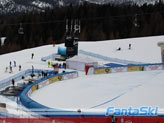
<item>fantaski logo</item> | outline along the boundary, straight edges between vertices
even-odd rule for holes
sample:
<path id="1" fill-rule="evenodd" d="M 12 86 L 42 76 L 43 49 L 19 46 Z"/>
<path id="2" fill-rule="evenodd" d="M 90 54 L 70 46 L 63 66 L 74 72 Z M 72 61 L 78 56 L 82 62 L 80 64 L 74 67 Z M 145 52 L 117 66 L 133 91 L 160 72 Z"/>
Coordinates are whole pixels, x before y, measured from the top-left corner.
<path id="1" fill-rule="evenodd" d="M 135 108 L 131 107 L 127 108 L 122 108 L 108 107 L 105 115 L 108 116 L 114 114 L 116 116 L 157 116 L 158 112 L 159 107 L 158 109 L 158 107 L 152 108 L 153 107 L 149 107 L 143 106 L 145 107 Z"/>

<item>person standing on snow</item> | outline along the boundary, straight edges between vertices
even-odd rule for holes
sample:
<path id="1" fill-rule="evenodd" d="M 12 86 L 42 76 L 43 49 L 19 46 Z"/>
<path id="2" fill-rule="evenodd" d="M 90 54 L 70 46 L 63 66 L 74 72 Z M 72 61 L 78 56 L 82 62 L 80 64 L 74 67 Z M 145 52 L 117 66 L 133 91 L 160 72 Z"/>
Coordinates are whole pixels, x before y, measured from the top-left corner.
<path id="1" fill-rule="evenodd" d="M 6 67 L 5 72 L 9 71 L 8 70 L 8 67 Z"/>
<path id="2" fill-rule="evenodd" d="M 19 65 L 19 71 L 21 71 L 21 65 Z"/>
<path id="3" fill-rule="evenodd" d="M 48 60 L 48 69 L 50 66 L 50 62 Z"/>
<path id="4" fill-rule="evenodd" d="M 53 67 L 53 62 L 51 62 L 51 67 Z"/>
<path id="5" fill-rule="evenodd" d="M 16 61 L 14 61 L 14 67 L 16 67 Z"/>
<path id="6" fill-rule="evenodd" d="M 11 80 L 12 82 L 13 87 L 15 84 L 15 80 L 14 79 Z"/>
<path id="7" fill-rule="evenodd" d="M 31 54 L 31 59 L 33 59 L 34 55 L 34 53 Z"/>
<path id="8" fill-rule="evenodd" d="M 131 44 L 129 44 L 129 51 L 131 48 Z"/>
<path id="9" fill-rule="evenodd" d="M 32 73 L 34 73 L 34 66 L 32 64 Z"/>
<path id="10" fill-rule="evenodd" d="M 12 66 L 12 62 L 10 60 L 9 64 L 10 68 Z"/>
<path id="11" fill-rule="evenodd" d="M 13 71 L 12 70 L 12 66 L 10 66 L 10 72 L 8 73 L 12 73 Z"/>

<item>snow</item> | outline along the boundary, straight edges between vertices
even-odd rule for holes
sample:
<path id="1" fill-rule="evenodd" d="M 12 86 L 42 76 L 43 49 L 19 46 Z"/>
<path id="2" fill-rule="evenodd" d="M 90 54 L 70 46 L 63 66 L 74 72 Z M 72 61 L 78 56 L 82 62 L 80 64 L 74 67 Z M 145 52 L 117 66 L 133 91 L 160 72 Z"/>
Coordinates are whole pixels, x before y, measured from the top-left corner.
<path id="1" fill-rule="evenodd" d="M 160 74 L 161 74 L 162 77 L 164 73 L 164 71 L 153 71 L 151 72 L 130 72 L 120 73 L 105 75 L 93 75 L 85 77 L 83 76 L 80 77 L 72 80 L 68 80 L 52 84 L 41 89 L 37 91 L 32 94 L 31 98 L 40 103 L 47 106 L 55 108 L 61 108 L 63 109 L 68 108 L 72 109 L 73 108 L 87 108 L 89 109 L 95 106 L 103 103 L 113 99 L 114 98 L 120 95 L 122 95 L 121 97 L 106 104 L 107 105 L 98 106 L 95 108 L 106 108 L 111 105 L 116 106 L 120 106 L 121 103 L 124 106 L 122 103 L 122 99 L 125 103 L 126 106 L 133 105 L 147 105 L 147 101 L 149 101 L 149 104 L 157 104 L 161 106 L 162 106 L 162 100 L 163 100 L 160 96 L 156 97 L 156 95 L 151 95 L 149 100 L 146 99 L 147 95 L 147 94 L 143 95 L 137 91 L 130 96 L 134 96 L 137 95 L 137 97 L 134 97 L 135 100 L 132 100 L 133 104 L 128 100 L 124 100 L 122 96 L 130 94 L 135 90 L 143 90 L 143 88 L 145 88 L 150 91 L 149 92 L 148 94 L 150 94 L 152 87 L 157 88 L 161 90 L 159 91 L 162 95 L 164 89 L 160 89 L 161 85 L 161 84 L 164 85 L 161 80 L 159 87 L 156 84 L 156 80 L 152 81 L 154 77 Z M 138 104 L 138 102 L 135 98 L 137 98 L 138 97 L 145 99 L 143 100 L 138 100 L 143 103 Z M 152 102 L 155 98 L 158 103 L 150 103 Z M 160 93 L 157 92 L 156 94 L 160 94 Z M 118 102 L 116 103 L 111 103 L 113 102 Z M 150 86 L 148 83 L 150 83 L 151 82 Z M 155 85 L 157 86 L 155 87 L 153 86 Z M 121 99 L 118 101 L 116 100 Z M 164 109 L 164 104 L 163 107 Z"/>
<path id="2" fill-rule="evenodd" d="M 48 8 L 46 7 L 52 8 L 52 5 L 48 3 L 43 2 L 38 0 L 34 1 L 33 0 L 32 4 L 40 8 Z"/>
<path id="3" fill-rule="evenodd" d="M 80 49 L 104 55 L 105 56 L 122 59 L 135 61 L 139 62 L 152 63 L 157 63 L 161 62 L 160 46 L 159 48 L 157 45 L 157 43 L 161 41 L 164 41 L 163 36 L 158 36 L 156 37 L 139 38 L 135 38 L 120 40 L 116 40 L 100 42 L 89 42 L 91 43 L 86 42 L 80 43 L 79 48 Z M 132 45 L 132 49 L 128 51 L 128 47 L 130 43 Z M 119 47 L 121 47 L 121 52 L 115 50 Z"/>
<path id="4" fill-rule="evenodd" d="M 164 76 L 164 70 L 159 71 L 139 72 L 131 72 L 117 73 L 102 75 L 95 75 L 85 76 L 85 72 L 79 72 L 79 77 L 75 79 L 63 81 L 52 84 L 34 92 L 31 96 L 31 98 L 39 103 L 43 104 L 50 107 L 62 109 L 80 108 L 95 109 L 105 109 L 110 106 L 122 107 L 135 106 L 133 107 L 144 106 L 159 106 L 160 108 L 164 108 L 163 98 L 161 98 L 164 91 L 164 82 L 163 84 Z M 82 50 L 99 54 L 103 55 L 108 57 L 147 63 L 161 63 L 161 49 L 157 46 L 158 42 L 164 41 L 164 36 L 158 36 L 154 37 L 134 38 L 129 39 L 115 40 L 96 42 L 79 42 L 79 50 Z M 52 70 L 52 68 L 48 68 L 47 62 L 42 62 L 41 58 L 57 52 L 57 44 L 54 48 L 52 45 L 45 45 L 47 46 L 38 47 L 24 50 L 7 54 L 0 55 L 1 62 L 0 67 L 0 81 L 19 73 L 18 67 L 13 67 L 13 73 L 5 72 L 5 68 L 9 66 L 9 62 L 14 60 L 17 62 L 17 66 L 22 64 L 22 71 L 27 69 L 31 69 L 32 65 L 33 65 L 35 69 L 43 69 Z M 106 63 L 108 62 L 98 58 L 90 57 L 95 60 L 100 64 Z M 130 51 L 128 48 L 129 44 L 132 44 L 132 48 Z M 116 51 L 117 47 L 121 47 L 121 51 Z M 34 59 L 31 59 L 31 54 L 34 53 Z M 0 96 L 0 102 L 7 102 L 9 101 L 1 100 Z M 58 46 L 63 46 L 64 44 Z M 69 69 L 65 71 L 70 71 Z"/>

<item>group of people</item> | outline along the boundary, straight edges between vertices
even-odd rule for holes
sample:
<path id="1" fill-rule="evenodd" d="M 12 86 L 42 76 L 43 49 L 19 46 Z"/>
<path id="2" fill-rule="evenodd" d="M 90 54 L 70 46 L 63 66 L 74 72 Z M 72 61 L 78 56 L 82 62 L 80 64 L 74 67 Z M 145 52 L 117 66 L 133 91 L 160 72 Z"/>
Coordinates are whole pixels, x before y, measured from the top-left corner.
<path id="1" fill-rule="evenodd" d="M 66 63 L 64 63 L 60 64 L 56 63 L 55 64 L 51 61 L 52 62 L 48 61 L 48 65 L 49 69 L 50 67 L 54 68 L 54 72 L 56 75 L 59 71 L 59 68 L 63 68 L 66 69 Z M 13 67 L 17 67 L 17 65 L 16 61 L 11 62 L 10 60 L 9 65 L 9 67 L 6 67 L 5 73 L 6 71 L 7 73 L 9 68 L 9 73 L 13 73 Z M 46 72 L 42 71 L 41 73 L 42 77 L 45 77 L 49 75 L 46 73 Z M 15 84 L 15 80 L 13 79 L 12 78 L 11 82 L 14 87 Z M 34 57 L 34 53 L 31 54 L 31 59 L 35 58 Z M 19 65 L 18 64 L 19 71 L 21 71 L 21 67 L 23 66 Z M 34 67 L 32 64 L 32 72 L 34 75 Z M 65 72 L 64 70 L 63 73 Z"/>
<path id="2" fill-rule="evenodd" d="M 9 69 L 9 73 L 13 73 L 13 67 L 17 67 L 16 61 L 13 61 L 13 64 L 10 60 L 9 65 L 10 66 L 5 68 L 5 72 L 8 72 L 8 68 Z M 34 57 L 34 53 L 31 54 L 31 59 L 35 58 Z M 17 66 L 19 67 L 19 71 L 21 71 L 22 66 L 21 65 Z"/>
<path id="3" fill-rule="evenodd" d="M 119 47 L 115 50 L 120 51 L 121 51 L 121 47 Z M 127 49 L 131 50 L 131 46 L 133 45 L 129 44 L 129 48 Z"/>
<path id="4" fill-rule="evenodd" d="M 5 68 L 5 72 L 8 72 L 8 68 L 9 69 L 9 73 L 13 73 L 13 67 L 17 67 L 16 61 L 13 61 L 13 65 L 11 61 L 10 60 L 9 65 L 10 66 Z M 21 65 L 19 65 L 19 71 L 21 71 Z"/>
<path id="5" fill-rule="evenodd" d="M 66 69 L 66 63 L 63 62 L 63 64 L 59 64 L 57 63 L 55 64 L 51 61 L 52 62 L 48 61 L 48 68 L 52 67 L 53 69 L 56 64 L 58 68 L 62 68 Z"/>

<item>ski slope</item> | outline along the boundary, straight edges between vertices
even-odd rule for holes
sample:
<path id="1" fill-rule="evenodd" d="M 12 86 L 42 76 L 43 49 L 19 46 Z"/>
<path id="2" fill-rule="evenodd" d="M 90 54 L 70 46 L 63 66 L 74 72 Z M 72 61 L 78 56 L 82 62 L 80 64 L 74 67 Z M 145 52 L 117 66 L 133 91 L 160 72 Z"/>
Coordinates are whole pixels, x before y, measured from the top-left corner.
<path id="1" fill-rule="evenodd" d="M 101 109 L 105 109 L 110 106 L 114 106 L 123 108 L 127 108 L 130 106 L 136 107 L 145 106 L 154 106 L 154 107 L 158 106 L 164 109 L 164 101 L 161 97 L 163 92 L 163 79 L 164 71 L 151 71 L 149 72 L 132 72 L 120 73 L 105 75 L 96 75 L 86 76 L 82 75 L 78 78 L 71 80 L 64 81 L 57 83 L 51 85 L 43 88 L 37 91 L 32 94 L 31 98 L 39 103 L 50 107 L 62 109 L 76 109 L 80 108 L 89 109 L 96 108 Z M 86 51 L 102 54 L 105 56 L 122 59 L 131 60 L 139 62 L 152 63 L 156 63 L 161 62 L 161 58 L 160 49 L 157 45 L 158 42 L 163 40 L 163 37 L 159 36 L 160 37 L 154 37 L 131 39 L 119 40 L 99 42 L 84 42 L 80 43 L 79 48 Z M 133 44 L 132 45 L 132 50 L 128 50 L 129 43 Z M 119 47 L 123 48 L 120 52 L 115 50 Z M 95 59 L 101 61 L 102 64 L 103 60 L 101 59 Z"/>
<path id="2" fill-rule="evenodd" d="M 110 106 L 123 107 L 129 108 L 129 104 L 130 105 L 134 107 L 147 106 L 159 106 L 164 109 L 163 99 L 159 96 L 156 95 L 162 95 L 164 91 L 163 88 L 163 81 L 164 71 L 152 71 L 150 72 L 132 72 L 118 73 L 103 75 L 91 75 L 86 77 L 84 76 L 71 80 L 68 80 L 55 83 L 40 89 L 32 94 L 31 98 L 41 104 L 45 105 L 49 107 L 67 109 L 79 109 L 77 108 L 83 109 L 87 109 L 96 108 L 100 109 L 103 108 L 105 109 Z M 155 78 L 157 77 L 158 79 Z M 153 90 L 158 90 L 156 91 Z"/>
<path id="3" fill-rule="evenodd" d="M 78 108 L 90 108 L 88 109 L 97 108 L 102 108 L 106 109 L 108 106 L 127 107 L 130 105 L 135 107 L 142 106 L 159 106 L 164 109 L 164 99 L 162 98 L 164 83 L 163 84 L 164 76 L 164 71 L 150 71 L 148 72 L 131 72 L 119 73 L 104 75 L 97 75 L 85 76 L 85 72 L 79 72 L 79 78 L 64 81 L 52 84 L 34 92 L 31 96 L 31 98 L 39 103 L 43 104 L 50 107 L 63 109 Z M 115 40 L 96 42 L 79 42 L 79 50 L 82 50 L 95 53 L 100 54 L 107 57 L 139 62 L 150 63 L 161 63 L 161 52 L 159 47 L 157 46 L 158 42 L 164 41 L 164 36 L 154 36 L 156 37 L 133 38 L 129 39 Z M 52 54 L 57 52 L 57 46 L 64 46 L 64 44 L 54 46 L 51 45 L 43 46 L 24 50 L 7 54 L 0 55 L 1 62 L 0 67 L 0 80 L 5 79 L 19 73 L 18 69 L 18 65 L 22 65 L 22 71 L 27 69 L 31 69 L 33 64 L 35 69 L 41 69 L 52 70 L 52 68 L 48 68 L 47 62 L 42 62 L 41 58 Z M 5 68 L 9 66 L 9 62 L 15 60 L 17 63 L 17 67 L 13 67 L 13 73 L 5 72 Z M 100 65 L 111 62 L 105 60 L 89 56 L 87 56 L 96 60 Z M 132 44 L 132 49 L 128 50 L 129 44 Z M 116 51 L 117 47 L 121 47 L 121 51 Z M 34 53 L 34 59 L 31 59 L 31 54 Z M 78 55 L 84 55 L 83 53 Z M 4 102 L 1 99 L 0 102 Z"/>

